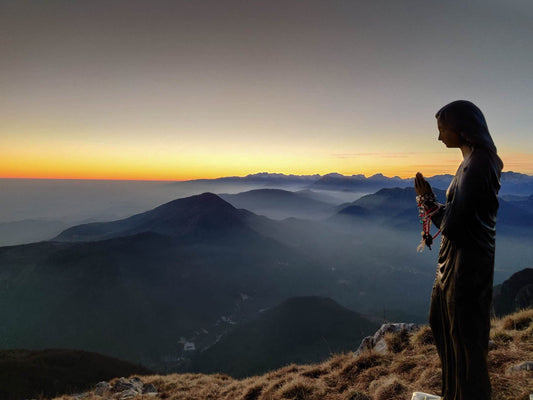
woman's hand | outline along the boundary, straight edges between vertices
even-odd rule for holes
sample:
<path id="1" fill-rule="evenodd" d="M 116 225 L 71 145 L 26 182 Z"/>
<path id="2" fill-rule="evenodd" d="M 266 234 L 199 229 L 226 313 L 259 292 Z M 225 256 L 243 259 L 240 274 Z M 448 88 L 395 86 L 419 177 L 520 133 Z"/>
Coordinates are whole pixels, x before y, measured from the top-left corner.
<path id="1" fill-rule="evenodd" d="M 426 194 L 428 194 L 433 193 L 432 189 L 430 185 L 420 172 L 417 172 L 414 182 L 416 194 L 420 196 Z"/>

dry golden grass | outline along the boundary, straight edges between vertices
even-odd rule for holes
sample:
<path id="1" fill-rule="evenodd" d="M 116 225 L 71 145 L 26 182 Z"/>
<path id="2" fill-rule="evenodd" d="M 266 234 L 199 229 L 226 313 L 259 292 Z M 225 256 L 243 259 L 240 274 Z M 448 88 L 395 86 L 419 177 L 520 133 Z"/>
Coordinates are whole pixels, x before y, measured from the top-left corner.
<path id="1" fill-rule="evenodd" d="M 234 379 L 225 375 L 177 374 L 162 376 L 143 376 L 142 380 L 157 387 L 159 391 L 157 399 L 180 400 L 325 400 L 385 400 L 408 399 L 413 391 L 440 393 L 441 375 L 440 366 L 430 329 L 423 326 L 419 331 L 411 335 L 389 335 L 386 339 L 394 352 L 384 355 L 369 351 L 354 357 L 353 353 L 335 355 L 323 363 L 310 365 L 290 365 L 263 375 L 240 380 Z M 524 361 L 533 361 L 533 309 L 527 309 L 504 318 L 492 320 L 491 339 L 496 343 L 489 353 L 489 364 L 493 390 L 493 400 L 527 400 L 533 389 L 533 372 L 524 371 L 512 374 L 505 374 L 509 367 Z M 89 393 L 85 400 L 103 400 L 99 396 Z M 58 400 L 74 400 L 69 396 L 61 396 Z"/>

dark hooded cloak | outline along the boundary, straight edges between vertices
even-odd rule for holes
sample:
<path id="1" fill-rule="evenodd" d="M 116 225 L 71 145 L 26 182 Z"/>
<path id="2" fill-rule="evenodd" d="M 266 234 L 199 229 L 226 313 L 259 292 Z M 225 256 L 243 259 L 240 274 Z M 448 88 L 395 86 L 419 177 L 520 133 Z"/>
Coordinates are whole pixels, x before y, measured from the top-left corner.
<path id="1" fill-rule="evenodd" d="M 502 164 L 488 130 L 484 116 L 474 104 L 466 101 L 456 101 L 442 108 L 436 115 L 440 122 L 461 136 L 472 148 L 472 152 L 461 163 L 447 191 L 445 205 L 432 219 L 433 223 L 441 229 L 442 235 L 437 272 L 432 294 L 429 319 L 442 365 L 442 400 L 491 400 L 491 390 L 487 362 L 493 280 L 495 245 L 495 231 Z"/>

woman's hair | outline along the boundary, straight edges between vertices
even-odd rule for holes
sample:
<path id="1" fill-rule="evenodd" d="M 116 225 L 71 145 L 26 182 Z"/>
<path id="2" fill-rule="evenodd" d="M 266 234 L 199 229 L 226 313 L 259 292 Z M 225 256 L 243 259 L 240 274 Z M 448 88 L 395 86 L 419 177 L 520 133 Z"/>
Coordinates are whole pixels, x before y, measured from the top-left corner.
<path id="1" fill-rule="evenodd" d="M 468 143 L 475 147 L 481 147 L 496 153 L 498 152 L 490 135 L 486 121 L 480 109 L 471 102 L 464 100 L 459 100 L 447 104 L 438 111 L 435 116 L 444 126 L 452 130 L 458 134 Z"/>

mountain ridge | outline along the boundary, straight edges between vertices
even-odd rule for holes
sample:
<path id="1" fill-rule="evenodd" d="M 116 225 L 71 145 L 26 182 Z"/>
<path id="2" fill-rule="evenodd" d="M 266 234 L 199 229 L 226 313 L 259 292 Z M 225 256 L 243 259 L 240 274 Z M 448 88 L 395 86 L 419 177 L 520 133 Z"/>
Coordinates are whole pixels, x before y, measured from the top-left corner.
<path id="1" fill-rule="evenodd" d="M 52 240 L 57 241 L 84 241 L 109 239 L 114 237 L 131 235 L 144 232 L 149 232 L 165 234 L 173 236 L 185 236 L 192 233 L 196 230 L 207 232 L 219 229 L 228 230 L 245 228 L 244 217 L 242 213 L 213 193 L 204 193 L 199 195 L 173 200 L 146 212 L 140 213 L 124 219 L 108 222 L 90 223 L 72 227 L 62 232 Z"/>

